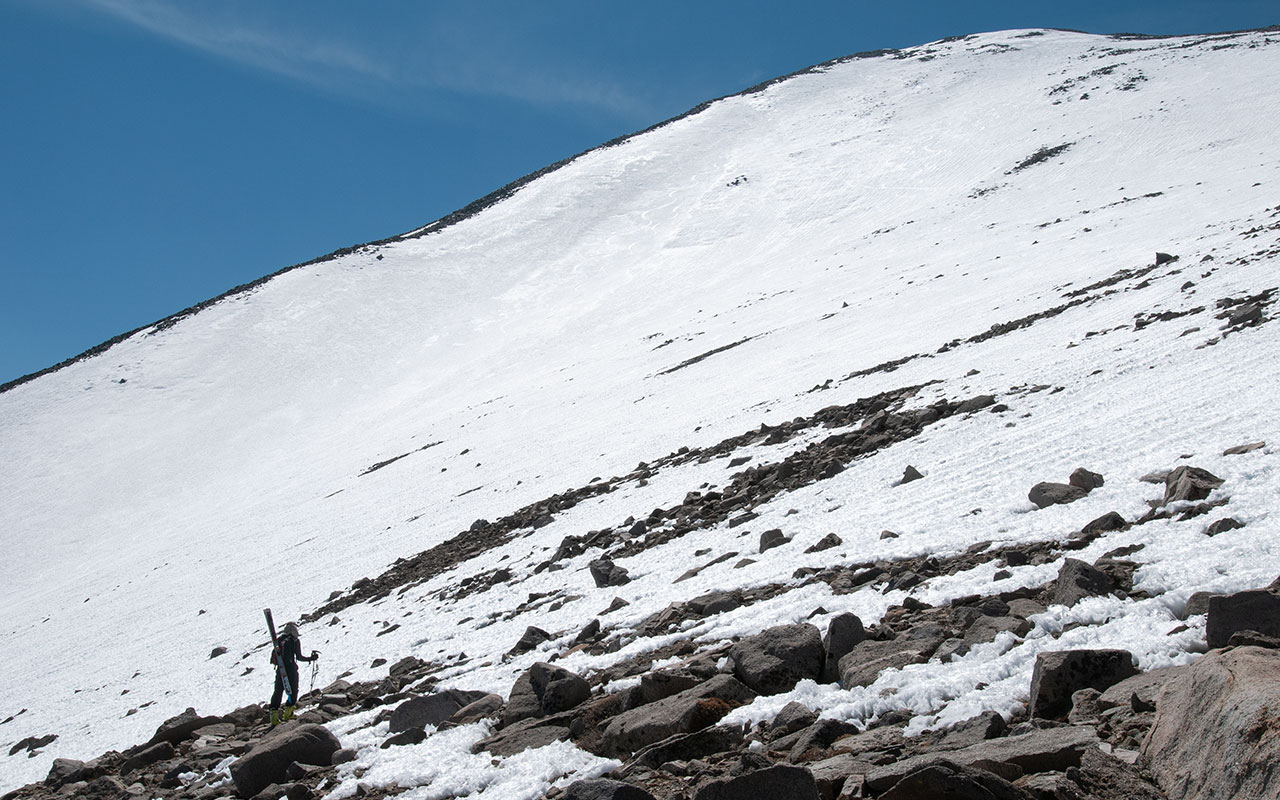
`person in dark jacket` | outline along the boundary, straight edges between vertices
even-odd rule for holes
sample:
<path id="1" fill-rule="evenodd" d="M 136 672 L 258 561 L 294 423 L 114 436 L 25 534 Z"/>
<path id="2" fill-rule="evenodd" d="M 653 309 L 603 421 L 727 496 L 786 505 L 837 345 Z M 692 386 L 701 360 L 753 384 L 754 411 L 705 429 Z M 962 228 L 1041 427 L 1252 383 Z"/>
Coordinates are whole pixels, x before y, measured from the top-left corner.
<path id="1" fill-rule="evenodd" d="M 276 669 L 275 683 L 269 706 L 270 723 L 274 725 L 293 718 L 297 699 L 299 680 L 297 661 L 313 662 L 318 659 L 318 653 L 313 650 L 309 657 L 301 654 L 297 623 L 288 622 L 278 638 L 278 647 L 279 661 L 277 661 L 277 651 L 273 650 L 271 660 Z M 282 697 L 285 693 L 284 678 L 287 674 L 288 690 L 287 702 L 282 713 L 280 707 Z"/>

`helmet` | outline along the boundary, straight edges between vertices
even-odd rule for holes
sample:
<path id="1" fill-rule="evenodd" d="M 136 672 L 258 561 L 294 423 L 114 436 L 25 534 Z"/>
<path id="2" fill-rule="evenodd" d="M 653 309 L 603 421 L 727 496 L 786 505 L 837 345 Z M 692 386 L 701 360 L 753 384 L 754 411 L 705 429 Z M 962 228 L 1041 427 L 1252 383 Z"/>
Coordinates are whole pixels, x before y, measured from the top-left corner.
<path id="1" fill-rule="evenodd" d="M 283 633 L 295 636 L 299 635 L 298 634 L 298 627 L 296 623 L 292 622 L 289 622 L 284 625 L 283 629 Z"/>

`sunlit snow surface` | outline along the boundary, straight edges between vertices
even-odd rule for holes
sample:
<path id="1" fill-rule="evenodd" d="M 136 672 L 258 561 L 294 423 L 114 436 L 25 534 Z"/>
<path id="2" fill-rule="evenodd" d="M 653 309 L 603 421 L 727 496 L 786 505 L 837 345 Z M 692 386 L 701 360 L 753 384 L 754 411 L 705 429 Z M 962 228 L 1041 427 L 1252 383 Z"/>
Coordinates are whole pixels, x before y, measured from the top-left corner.
<path id="1" fill-rule="evenodd" d="M 507 694 L 518 672 L 564 646 L 593 617 L 621 629 L 676 601 L 714 589 L 789 581 L 796 568 L 964 551 L 971 543 L 1058 540 L 1109 510 L 1134 520 L 1162 490 L 1137 478 L 1187 462 L 1224 477 L 1222 513 L 1188 522 L 1157 522 L 1103 537 L 1075 556 L 1091 560 L 1116 547 L 1141 542 L 1135 586 L 1158 596 L 1142 601 L 1097 598 L 1040 615 L 1024 640 L 999 639 L 952 663 L 909 666 L 852 692 L 810 683 L 735 711 L 726 722 L 766 719 L 793 698 L 833 716 L 863 721 L 900 706 L 919 712 L 913 730 L 1024 704 L 1036 653 L 1048 649 L 1123 645 L 1147 668 L 1189 662 L 1203 646 L 1203 617 L 1170 636 L 1191 593 L 1265 586 L 1280 573 L 1276 547 L 1279 337 L 1270 323 L 1203 346 L 1221 333 L 1214 302 L 1276 286 L 1279 37 L 1259 32 L 1224 38 L 1120 40 L 1062 32 L 1001 32 L 840 63 L 739 98 L 572 162 L 477 216 L 449 228 L 290 272 L 164 329 L 142 332 L 101 355 L 0 394 L 0 721 L 0 788 L 44 778 L 55 755 L 85 759 L 147 739 L 161 721 L 190 705 L 209 714 L 264 700 L 271 686 L 262 651 L 264 606 L 284 621 L 318 607 L 330 594 L 468 528 L 564 490 L 630 472 L 638 463 L 884 391 L 935 380 L 911 404 L 995 393 L 1011 410 L 948 418 L 818 484 L 776 498 L 751 525 L 695 533 L 621 562 L 636 581 L 596 590 L 580 555 L 563 571 L 531 574 L 565 536 L 617 525 L 733 476 L 725 460 L 670 468 L 556 515 L 555 521 L 401 595 L 340 612 L 341 624 L 303 626 L 303 648 L 322 651 L 317 687 L 352 669 L 357 680 L 383 675 L 374 658 L 454 659 L 446 684 Z M 563 743 L 498 761 L 469 752 L 485 726 L 463 726 L 402 749 L 378 750 L 378 730 L 331 725 L 369 771 L 360 780 L 418 786 L 403 797 L 537 798 L 552 782 L 602 773 L 614 765 Z M 683 636 L 708 644 L 777 624 L 853 611 L 869 624 L 906 595 L 869 588 L 842 597 L 811 585 L 599 658 L 577 653 L 561 663 L 586 673 Z M 937 352 L 944 344 L 1067 302 L 1064 293 L 1153 262 L 1157 249 L 1181 260 L 1109 295 L 998 338 Z M 993 583 L 994 563 L 915 588 L 925 602 L 1045 583 L 1059 564 L 1022 567 Z M 1107 484 L 1074 504 L 1034 512 L 1026 491 L 1039 480 L 1062 481 L 1078 465 L 1104 474 Z M 759 532 L 777 526 L 795 540 L 739 570 L 733 558 L 673 587 L 675 576 L 728 550 L 754 556 Z M 464 577 L 501 566 L 518 577 L 485 593 L 442 604 L 432 594 Z M 501 658 L 530 623 L 556 633 L 558 640 L 508 662 Z M 494 622 L 540 591 L 581 598 Z M 5 755 L 20 738 L 56 731 L 60 738 L 34 757 Z M 766 464 L 821 436 L 744 450 Z M 1205 310 L 1135 330 L 1136 313 Z M 1207 539 L 1202 526 L 1229 513 L 1247 526 Z M 923 353 L 897 370 L 844 381 L 851 372 Z M 813 556 L 802 551 L 832 530 L 845 545 Z M 665 375 L 684 360 L 750 337 L 751 341 Z M 1225 458 L 1223 448 L 1264 439 L 1270 446 Z M 1017 171 L 1037 150 L 1071 147 Z M 927 479 L 895 486 L 908 463 Z M 350 764 L 334 797 L 355 792 Z M 631 605 L 600 616 L 615 595 Z"/>

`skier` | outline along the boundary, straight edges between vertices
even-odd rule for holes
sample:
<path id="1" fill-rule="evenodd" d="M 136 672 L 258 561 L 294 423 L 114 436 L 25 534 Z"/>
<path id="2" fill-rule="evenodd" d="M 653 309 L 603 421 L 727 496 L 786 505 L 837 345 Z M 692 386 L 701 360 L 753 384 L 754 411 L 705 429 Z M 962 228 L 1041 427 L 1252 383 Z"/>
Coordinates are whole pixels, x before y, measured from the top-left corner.
<path id="1" fill-rule="evenodd" d="M 274 688 L 269 707 L 270 724 L 275 725 L 293 718 L 297 697 L 299 682 L 297 661 L 313 662 L 318 659 L 318 653 L 313 649 L 309 657 L 301 655 L 297 623 L 290 622 L 285 625 L 279 638 L 277 648 L 273 650 L 271 657 L 272 664 L 276 666 L 276 674 Z M 282 697 L 285 693 L 285 680 L 286 676 L 288 689 L 287 701 L 282 714 L 280 707 Z"/>

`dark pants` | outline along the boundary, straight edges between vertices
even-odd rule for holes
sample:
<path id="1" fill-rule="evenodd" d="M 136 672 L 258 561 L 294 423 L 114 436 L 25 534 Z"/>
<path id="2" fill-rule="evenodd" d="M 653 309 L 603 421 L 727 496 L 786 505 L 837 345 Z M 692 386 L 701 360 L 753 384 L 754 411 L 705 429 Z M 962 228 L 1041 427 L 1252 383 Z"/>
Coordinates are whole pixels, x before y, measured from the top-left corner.
<path id="1" fill-rule="evenodd" d="M 287 700 L 289 706 L 295 705 L 299 686 L 298 679 L 298 669 L 296 663 L 286 663 L 285 668 L 287 672 L 290 690 Z M 280 707 L 282 696 L 285 692 L 280 669 L 277 665 L 274 689 L 271 698 L 269 707 L 274 710 Z"/>

